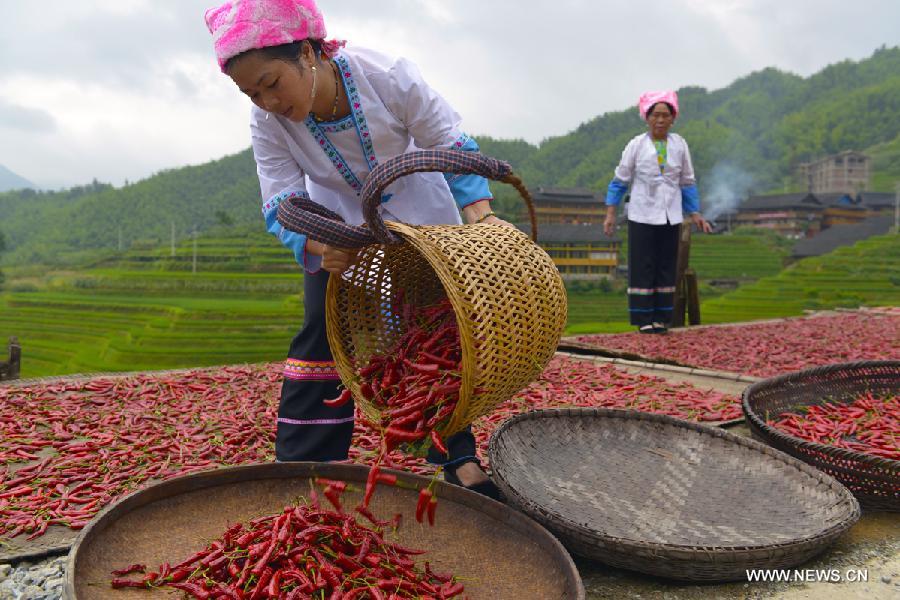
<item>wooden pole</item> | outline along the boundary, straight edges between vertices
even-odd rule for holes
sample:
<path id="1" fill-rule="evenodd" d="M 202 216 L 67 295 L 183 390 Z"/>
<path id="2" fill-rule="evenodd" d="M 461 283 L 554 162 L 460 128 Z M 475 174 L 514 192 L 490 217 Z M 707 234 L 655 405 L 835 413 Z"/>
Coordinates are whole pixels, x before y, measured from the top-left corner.
<path id="1" fill-rule="evenodd" d="M 676 288 L 674 302 L 673 314 L 671 327 L 683 327 L 685 324 L 685 309 L 687 302 L 687 295 L 685 283 L 685 272 L 688 267 L 689 262 L 691 231 L 691 221 L 685 220 L 682 224 L 680 229 L 676 268 Z"/>
<path id="2" fill-rule="evenodd" d="M 900 234 L 900 182 L 896 182 L 895 199 L 894 226 L 894 234 Z"/>
<path id="3" fill-rule="evenodd" d="M 695 272 L 690 268 L 685 271 L 685 282 L 687 298 L 687 305 L 688 321 L 689 325 L 698 325 L 701 323 L 700 316 L 700 306 L 698 280 Z"/>
<path id="4" fill-rule="evenodd" d="M 9 337 L 8 349 L 9 357 L 9 361 L 0 361 L 0 381 L 18 379 L 20 375 L 21 353 L 21 347 L 16 337 Z"/>

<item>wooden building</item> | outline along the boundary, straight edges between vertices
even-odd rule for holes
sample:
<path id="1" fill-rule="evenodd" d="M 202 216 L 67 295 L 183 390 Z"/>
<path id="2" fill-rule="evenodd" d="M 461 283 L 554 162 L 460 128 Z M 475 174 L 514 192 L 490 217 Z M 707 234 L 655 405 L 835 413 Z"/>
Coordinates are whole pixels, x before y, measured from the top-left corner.
<path id="1" fill-rule="evenodd" d="M 596 280 L 604 278 L 613 279 L 616 275 L 621 240 L 616 237 L 607 237 L 603 232 L 602 224 L 575 224 L 545 223 L 538 225 L 538 243 L 554 261 L 564 280 Z M 530 234 L 530 225 L 517 225 L 525 234 Z"/>
<path id="2" fill-rule="evenodd" d="M 548 188 L 537 187 L 532 194 L 538 224 L 591 224 L 602 225 L 605 218 L 606 209 L 603 195 L 586 189 L 578 188 Z M 528 222 L 527 212 L 522 211 L 520 221 Z"/>
<path id="3" fill-rule="evenodd" d="M 836 225 L 849 225 L 861 223 L 871 215 L 870 211 L 863 205 L 859 196 L 853 196 L 849 194 L 815 194 L 825 207 L 823 212 L 822 229 L 827 229 Z"/>
<path id="4" fill-rule="evenodd" d="M 897 193 L 883 192 L 867 192 L 863 191 L 858 197 L 862 206 L 864 206 L 871 215 L 887 214 L 893 216 L 898 199 Z"/>
<path id="5" fill-rule="evenodd" d="M 751 196 L 740 205 L 737 214 L 731 219 L 732 227 L 748 226 L 772 229 L 785 236 L 794 238 L 811 237 L 821 230 L 825 206 L 814 194 L 785 194 L 761 196 Z"/>

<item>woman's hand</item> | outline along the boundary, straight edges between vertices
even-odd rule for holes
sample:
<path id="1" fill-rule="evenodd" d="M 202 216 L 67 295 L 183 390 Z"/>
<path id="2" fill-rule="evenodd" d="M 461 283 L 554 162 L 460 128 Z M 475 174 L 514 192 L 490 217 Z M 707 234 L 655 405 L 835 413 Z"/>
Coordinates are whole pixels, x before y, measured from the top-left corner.
<path id="1" fill-rule="evenodd" d="M 705 233 L 711 233 L 712 227 L 709 222 L 705 220 L 699 212 L 690 214 L 691 221 L 699 228 L 699 230 Z"/>
<path id="2" fill-rule="evenodd" d="M 306 243 L 306 252 L 323 257 L 321 268 L 331 273 L 341 274 L 358 261 L 358 249 L 350 249 L 334 247 L 314 240 L 308 239 Z"/>
<path id="3" fill-rule="evenodd" d="M 607 215 L 604 221 L 604 225 L 603 226 L 605 235 L 608 237 L 612 237 L 615 231 L 616 223 L 615 215 Z"/>
<path id="4" fill-rule="evenodd" d="M 330 273 L 336 274 L 340 274 L 344 272 L 351 266 L 357 262 L 359 249 L 352 249 L 340 248 L 323 244 L 322 261 L 322 268 Z"/>
<path id="5" fill-rule="evenodd" d="M 509 227 L 515 227 L 512 224 L 493 215 L 488 200 L 481 200 L 463 207 L 463 216 L 466 223 L 470 224 L 479 223 L 483 223 L 508 226 Z"/>

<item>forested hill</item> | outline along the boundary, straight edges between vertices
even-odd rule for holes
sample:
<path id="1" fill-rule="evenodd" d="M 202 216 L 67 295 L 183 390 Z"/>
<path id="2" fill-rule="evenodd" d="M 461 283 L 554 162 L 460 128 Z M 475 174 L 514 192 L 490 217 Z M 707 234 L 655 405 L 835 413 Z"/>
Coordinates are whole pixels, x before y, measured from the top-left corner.
<path id="1" fill-rule="evenodd" d="M 689 86 L 679 90 L 681 113 L 675 127 L 690 145 L 704 199 L 714 198 L 713 187 L 724 185 L 739 193 L 751 188 L 756 192 L 785 189 L 794 185 L 789 176 L 796 163 L 846 149 L 867 150 L 873 153 L 876 185 L 893 191 L 893 180 L 900 177 L 900 48 L 881 48 L 864 61 L 842 61 L 806 78 L 769 68 L 749 75 L 718 91 Z M 220 223 L 260 222 L 258 190 L 252 156 L 246 151 L 202 165 L 169 170 L 119 189 L 97 184 L 62 192 L 41 193 L 28 190 L 0 194 L 0 225 L 10 249 L 5 262 L 54 262 L 60 254 L 74 249 L 111 248 L 141 240 L 150 243 L 168 241 L 173 223 L 180 237 L 196 226 L 200 231 Z M 634 107 L 596 117 L 566 135 L 548 139 L 537 146 L 518 140 L 498 140 L 478 135 L 484 153 L 509 160 L 530 186 L 574 186 L 604 189 L 627 140 L 645 129 Z M 501 208 L 510 208 L 505 191 Z"/>
<path id="2" fill-rule="evenodd" d="M 13 172 L 4 166 L 0 164 L 0 192 L 11 190 L 36 187 L 33 183 Z"/>

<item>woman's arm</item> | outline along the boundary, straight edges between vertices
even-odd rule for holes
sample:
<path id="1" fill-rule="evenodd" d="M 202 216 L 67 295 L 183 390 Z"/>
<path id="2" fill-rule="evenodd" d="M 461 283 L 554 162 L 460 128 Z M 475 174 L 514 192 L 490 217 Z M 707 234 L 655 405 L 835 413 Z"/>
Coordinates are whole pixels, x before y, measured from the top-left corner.
<path id="1" fill-rule="evenodd" d="M 684 155 L 680 179 L 680 183 L 682 199 L 682 210 L 701 231 L 708 233 L 712 231 L 711 225 L 705 220 L 700 212 L 700 199 L 689 149 L 686 141 L 684 141 Z"/>
<path id="2" fill-rule="evenodd" d="M 628 143 L 623 151 L 619 165 L 615 168 L 614 178 L 609 182 L 605 203 L 607 207 L 606 218 L 604 222 L 604 233 L 611 237 L 615 229 L 616 210 L 628 190 L 634 175 L 636 158 L 635 153 L 636 145 L 634 139 Z"/>
<path id="3" fill-rule="evenodd" d="M 310 251 L 307 236 L 285 229 L 277 220 L 277 210 L 280 203 L 292 197 L 310 198 L 306 192 L 304 172 L 280 141 L 284 134 L 277 129 L 278 125 L 266 123 L 264 118 L 260 119 L 254 110 L 254 116 L 251 120 L 251 140 L 263 202 L 262 211 L 267 230 L 278 238 L 293 254 L 297 263 L 309 271 L 314 272 L 319 270 L 321 262 L 319 253 Z"/>

